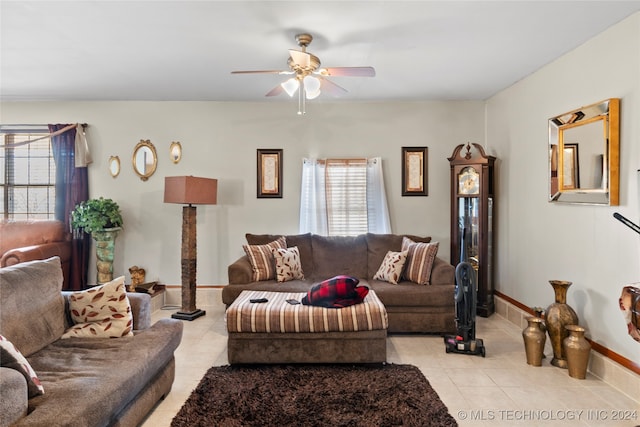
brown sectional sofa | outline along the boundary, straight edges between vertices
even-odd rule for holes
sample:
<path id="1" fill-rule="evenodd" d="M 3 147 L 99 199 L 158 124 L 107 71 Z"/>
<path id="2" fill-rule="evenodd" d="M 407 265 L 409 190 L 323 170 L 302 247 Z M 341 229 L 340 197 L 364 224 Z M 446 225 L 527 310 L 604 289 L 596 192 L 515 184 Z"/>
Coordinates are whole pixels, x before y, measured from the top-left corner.
<path id="1" fill-rule="evenodd" d="M 55 257 L 47 260 L 31 261 L 0 269 L 0 333 L 18 349 L 30 364 L 44 387 L 44 394 L 28 398 L 27 381 L 21 373 L 10 367 L 0 367 L 0 426 L 61 426 L 78 427 L 135 426 L 140 424 L 160 399 L 169 394 L 175 375 L 175 363 L 174 352 L 182 339 L 183 323 L 174 319 L 161 319 L 151 324 L 151 300 L 148 294 L 127 293 L 133 317 L 133 336 L 118 338 L 60 338 L 70 324 L 68 292 L 61 292 L 62 278 L 59 258 Z"/>
<path id="2" fill-rule="evenodd" d="M 443 334 L 455 332 L 455 305 L 454 301 L 455 269 L 451 264 L 437 257 L 433 265 L 430 285 L 419 285 L 413 282 L 401 281 L 396 285 L 386 282 L 372 279 L 388 251 L 400 252 L 403 235 L 369 233 L 364 235 L 354 236 L 335 236 L 329 237 L 312 234 L 289 235 L 285 236 L 288 247 L 298 247 L 305 279 L 279 283 L 274 280 L 253 282 L 251 265 L 246 255 L 237 260 L 228 267 L 229 284 L 222 289 L 222 301 L 228 306 L 236 299 L 243 290 L 252 290 L 290 292 L 306 292 L 313 284 L 340 274 L 355 276 L 363 283 L 375 291 L 387 310 L 389 324 L 388 333 L 408 333 L 413 332 Z M 276 239 L 281 235 L 264 235 L 246 234 L 247 242 L 252 245 L 266 244 Z M 427 242 L 431 239 L 406 235 L 416 242 Z"/>
<path id="3" fill-rule="evenodd" d="M 0 267 L 5 267 L 28 261 L 47 259 L 56 255 L 60 258 L 64 281 L 64 288 L 68 288 L 70 277 L 70 266 L 72 253 L 71 234 L 66 230 L 63 222 L 56 220 L 0 220 Z"/>

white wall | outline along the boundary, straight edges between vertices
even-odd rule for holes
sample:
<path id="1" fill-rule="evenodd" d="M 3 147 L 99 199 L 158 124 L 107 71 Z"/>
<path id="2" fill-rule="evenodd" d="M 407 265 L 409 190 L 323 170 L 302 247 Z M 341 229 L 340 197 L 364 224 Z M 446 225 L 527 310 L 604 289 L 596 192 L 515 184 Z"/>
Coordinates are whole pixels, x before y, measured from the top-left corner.
<path id="1" fill-rule="evenodd" d="M 547 280 L 562 279 L 574 282 L 568 292 L 568 303 L 577 311 L 581 324 L 587 327 L 587 335 L 599 343 L 631 360 L 640 361 L 640 345 L 629 337 L 617 302 L 623 285 L 640 281 L 639 236 L 613 218 L 612 213 L 617 212 L 639 223 L 638 171 L 640 167 L 640 14 L 636 14 L 523 80 L 488 100 L 487 140 L 490 149 L 501 160 L 498 183 L 498 247 L 496 288 L 503 293 L 529 306 L 548 306 L 553 300 L 553 291 Z M 614 207 L 548 204 L 548 118 L 608 98 L 621 98 L 621 160 L 620 205 Z"/>
<path id="2" fill-rule="evenodd" d="M 295 102 L 232 103 L 200 102 L 122 102 L 6 103 L 2 105 L 2 123 L 89 123 L 87 134 L 95 162 L 89 167 L 90 197 L 111 197 L 121 205 L 124 218 L 124 230 L 116 241 L 115 273 L 128 275 L 127 269 L 134 264 L 146 268 L 149 279 L 157 279 L 166 284 L 180 284 L 181 205 L 163 204 L 164 176 L 191 175 L 218 179 L 218 206 L 198 206 L 198 283 L 202 285 L 223 284 L 227 282 L 227 266 L 242 254 L 245 232 L 296 234 L 298 229 L 301 158 L 311 156 L 382 157 L 393 232 L 429 235 L 441 243 L 439 256 L 449 259 L 449 165 L 447 159 L 457 145 L 469 141 L 482 142 L 484 138 L 484 102 L 356 103 L 308 103 L 306 116 L 298 116 Z M 429 197 L 401 197 L 401 146 L 429 146 Z M 283 199 L 256 199 L 256 152 L 257 148 L 283 148 Z M 132 151 L 140 139 L 149 139 L 156 147 L 159 157 L 157 171 L 147 182 L 141 181 L 132 170 Z M 169 144 L 179 140 L 183 147 L 183 160 L 175 166 L 169 159 Z M 118 154 L 122 165 L 121 175 L 114 179 L 108 174 L 108 157 Z M 90 279 L 95 277 L 95 267 L 91 266 Z"/>

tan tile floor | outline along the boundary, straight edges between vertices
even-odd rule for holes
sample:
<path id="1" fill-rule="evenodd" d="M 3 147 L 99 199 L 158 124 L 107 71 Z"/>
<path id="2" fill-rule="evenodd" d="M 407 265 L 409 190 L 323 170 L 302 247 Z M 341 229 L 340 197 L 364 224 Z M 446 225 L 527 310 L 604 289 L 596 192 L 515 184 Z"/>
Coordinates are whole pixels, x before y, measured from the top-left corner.
<path id="1" fill-rule="evenodd" d="M 487 353 L 485 357 L 445 353 L 442 337 L 413 335 L 397 335 L 388 337 L 388 363 L 412 364 L 419 367 L 461 426 L 640 426 L 640 401 L 633 399 L 589 374 L 584 381 L 570 378 L 566 371 L 549 365 L 550 356 L 545 359 L 542 367 L 532 367 L 526 364 L 520 329 L 499 315 L 494 315 L 489 318 L 477 318 L 477 336 L 483 339 Z M 176 353 L 176 378 L 171 392 L 148 417 L 142 427 L 168 427 L 172 419 L 209 367 L 227 364 L 224 307 L 221 303 L 208 306 L 198 306 L 207 311 L 207 315 L 192 322 L 184 322 L 184 334 L 182 342 Z M 154 313 L 154 319 L 169 317 L 172 311 L 160 310 Z M 546 355 L 552 354 L 548 347 Z"/>

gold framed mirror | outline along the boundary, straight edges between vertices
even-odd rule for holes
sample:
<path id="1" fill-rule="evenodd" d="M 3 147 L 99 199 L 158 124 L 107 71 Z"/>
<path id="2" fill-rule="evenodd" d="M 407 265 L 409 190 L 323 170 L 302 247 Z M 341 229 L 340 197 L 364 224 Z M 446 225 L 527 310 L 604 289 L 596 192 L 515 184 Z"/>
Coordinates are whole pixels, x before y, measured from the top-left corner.
<path id="1" fill-rule="evenodd" d="M 109 171 L 112 177 L 115 178 L 119 175 L 121 166 L 119 156 L 110 156 L 108 163 Z"/>
<path id="2" fill-rule="evenodd" d="M 132 161 L 134 172 L 140 177 L 142 181 L 146 181 L 155 171 L 157 167 L 157 154 L 154 145 L 148 140 L 141 140 L 134 148 Z"/>
<path id="3" fill-rule="evenodd" d="M 176 141 L 173 141 L 170 146 L 170 157 L 173 163 L 176 164 L 180 162 L 182 155 L 182 150 L 181 143 Z"/>
<path id="4" fill-rule="evenodd" d="M 619 205 L 619 98 L 611 98 L 606 100 L 571 111 L 549 119 L 549 202 L 601 205 Z"/>

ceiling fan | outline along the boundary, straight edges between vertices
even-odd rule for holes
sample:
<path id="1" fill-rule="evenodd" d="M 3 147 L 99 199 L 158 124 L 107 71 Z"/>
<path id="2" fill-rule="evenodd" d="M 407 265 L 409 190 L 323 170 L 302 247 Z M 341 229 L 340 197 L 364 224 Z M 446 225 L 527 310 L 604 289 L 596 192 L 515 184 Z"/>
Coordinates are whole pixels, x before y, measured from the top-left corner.
<path id="1" fill-rule="evenodd" d="M 375 69 L 369 66 L 357 67 L 320 67 L 321 63 L 318 57 L 305 50 L 314 38 L 309 34 L 304 33 L 294 36 L 301 50 L 289 49 L 289 58 L 287 62 L 290 70 L 258 70 L 232 71 L 231 74 L 270 74 L 293 75 L 289 79 L 278 85 L 266 94 L 266 96 L 276 96 L 285 91 L 291 98 L 298 91 L 298 114 L 305 114 L 305 104 L 307 99 L 315 99 L 323 92 L 336 96 L 344 94 L 347 90 L 326 78 L 336 76 L 375 77 Z"/>

